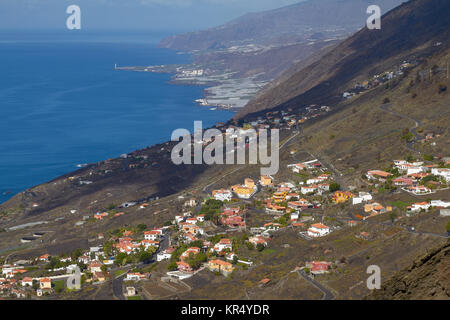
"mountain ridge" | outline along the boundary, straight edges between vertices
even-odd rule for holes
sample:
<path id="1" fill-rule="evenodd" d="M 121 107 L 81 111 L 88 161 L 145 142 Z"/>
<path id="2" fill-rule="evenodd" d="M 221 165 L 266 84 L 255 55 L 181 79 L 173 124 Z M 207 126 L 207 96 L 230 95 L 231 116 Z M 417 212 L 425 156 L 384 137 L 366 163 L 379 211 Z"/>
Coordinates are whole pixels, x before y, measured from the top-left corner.
<path id="1" fill-rule="evenodd" d="M 329 29 L 342 29 L 352 32 L 357 28 L 363 26 L 367 17 L 366 9 L 371 3 L 367 0 L 312 0 L 301 2 L 280 8 L 259 12 L 248 13 L 220 26 L 200 31 L 177 35 L 163 39 L 159 45 L 162 47 L 185 51 L 214 49 L 232 46 L 238 43 L 250 42 L 254 43 L 285 43 L 287 39 L 297 42 L 306 40 L 310 37 L 323 37 L 327 35 L 332 35 L 334 31 Z M 377 2 L 384 12 L 403 2 L 400 0 L 381 0 Z"/>

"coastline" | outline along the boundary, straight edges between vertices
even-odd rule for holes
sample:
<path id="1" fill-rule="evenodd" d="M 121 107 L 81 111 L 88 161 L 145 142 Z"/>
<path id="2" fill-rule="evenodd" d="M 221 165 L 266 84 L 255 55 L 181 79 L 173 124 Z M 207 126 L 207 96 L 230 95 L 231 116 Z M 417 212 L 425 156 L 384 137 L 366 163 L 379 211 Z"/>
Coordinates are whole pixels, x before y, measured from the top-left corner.
<path id="1" fill-rule="evenodd" d="M 238 78 L 234 77 L 235 73 L 226 71 L 222 71 L 198 65 L 190 64 L 174 64 L 172 65 L 129 66 L 115 66 L 114 70 L 124 71 L 143 72 L 172 74 L 169 84 L 178 85 L 202 86 L 206 87 L 203 91 L 203 96 L 193 101 L 201 106 L 210 108 L 210 110 L 226 110 L 232 112 L 236 112 L 243 108 L 263 87 L 270 82 L 257 80 L 258 75 L 245 78 Z"/>

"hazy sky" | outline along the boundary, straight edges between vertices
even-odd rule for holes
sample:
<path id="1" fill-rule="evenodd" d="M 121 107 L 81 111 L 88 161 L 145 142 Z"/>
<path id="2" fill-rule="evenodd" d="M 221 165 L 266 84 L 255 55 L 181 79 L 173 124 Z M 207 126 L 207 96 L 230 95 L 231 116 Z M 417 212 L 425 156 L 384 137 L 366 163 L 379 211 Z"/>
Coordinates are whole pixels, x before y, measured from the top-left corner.
<path id="1" fill-rule="evenodd" d="M 246 13 L 265 10 L 300 2 L 302 0 L 0 0 L 0 30 L 32 29 L 36 30 L 47 29 L 64 30 L 67 17 L 66 8 L 73 4 L 80 6 L 82 19 L 82 30 L 91 31 L 100 29 L 113 30 L 128 30 L 133 29 L 146 31 L 171 30 L 179 30 L 192 31 L 218 25 Z"/>

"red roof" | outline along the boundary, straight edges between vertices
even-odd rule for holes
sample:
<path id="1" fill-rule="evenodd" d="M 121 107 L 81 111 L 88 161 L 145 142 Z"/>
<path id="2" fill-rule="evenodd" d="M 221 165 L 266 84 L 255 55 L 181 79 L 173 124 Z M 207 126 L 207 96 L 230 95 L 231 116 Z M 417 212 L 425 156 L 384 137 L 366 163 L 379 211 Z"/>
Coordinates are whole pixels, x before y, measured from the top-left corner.
<path id="1" fill-rule="evenodd" d="M 217 259 L 215 260 L 211 260 L 208 262 L 221 265 L 226 266 L 228 266 L 232 264 L 225 261 Z"/>
<path id="2" fill-rule="evenodd" d="M 326 227 L 328 226 L 321 224 L 323 223 L 315 223 L 317 224 L 312 224 L 311 227 L 313 227 L 317 229 L 326 229 L 330 227 Z"/>

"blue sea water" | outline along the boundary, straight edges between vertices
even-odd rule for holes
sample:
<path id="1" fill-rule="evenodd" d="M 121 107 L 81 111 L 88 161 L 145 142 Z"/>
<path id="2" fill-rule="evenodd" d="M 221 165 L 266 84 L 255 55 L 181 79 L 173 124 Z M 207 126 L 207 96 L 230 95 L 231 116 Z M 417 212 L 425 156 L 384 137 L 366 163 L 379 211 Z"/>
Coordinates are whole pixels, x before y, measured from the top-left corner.
<path id="1" fill-rule="evenodd" d="M 77 169 L 76 164 L 95 162 L 168 140 L 175 128 L 188 128 L 192 133 L 194 120 L 203 120 L 204 126 L 210 126 L 219 121 L 226 121 L 233 116 L 231 112 L 217 110 L 213 111 L 195 104 L 194 100 L 202 96 L 202 87 L 169 85 L 170 74 L 145 73 L 114 70 L 114 65 L 149 65 L 183 63 L 189 62 L 190 57 L 164 49 L 157 48 L 156 43 L 162 37 L 157 35 L 105 35 L 77 36 L 37 34 L 30 35 L 2 33 L 0 40 L 0 203 L 21 191 Z"/>

